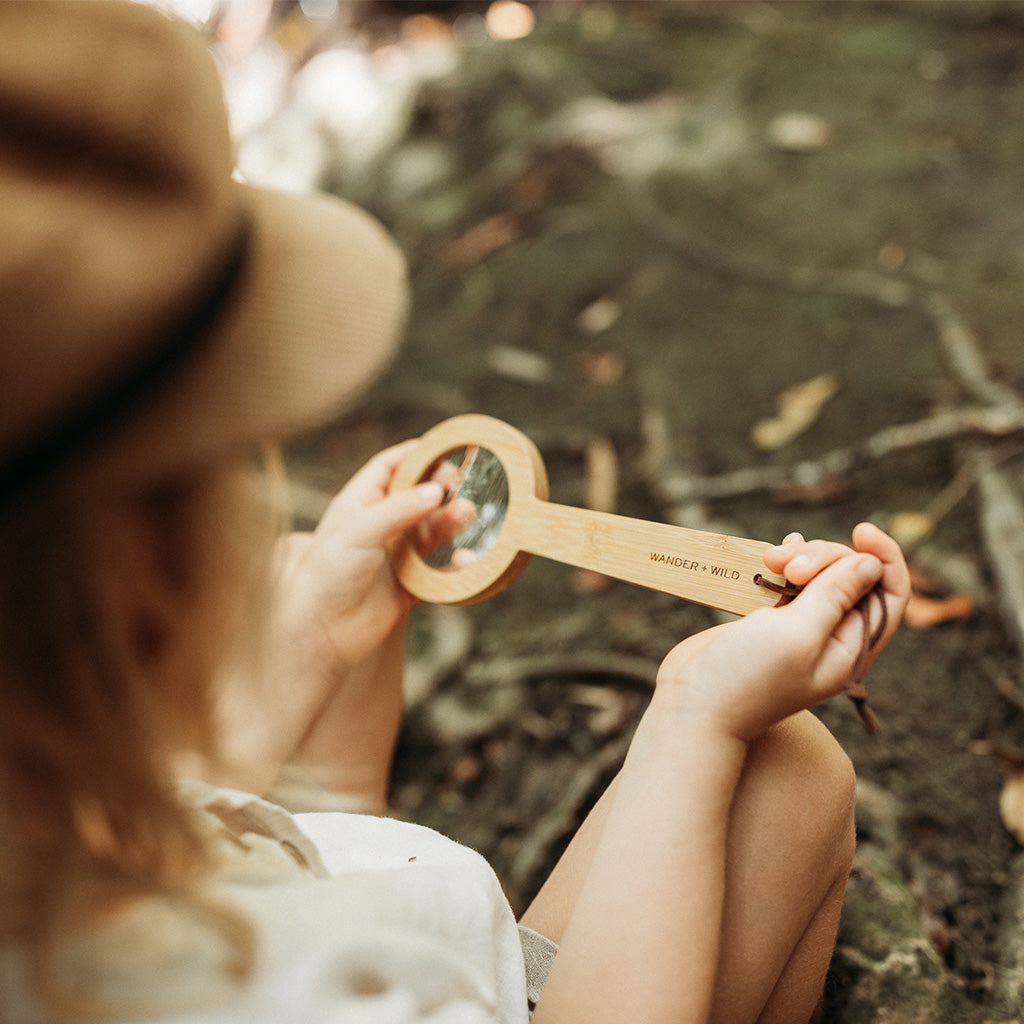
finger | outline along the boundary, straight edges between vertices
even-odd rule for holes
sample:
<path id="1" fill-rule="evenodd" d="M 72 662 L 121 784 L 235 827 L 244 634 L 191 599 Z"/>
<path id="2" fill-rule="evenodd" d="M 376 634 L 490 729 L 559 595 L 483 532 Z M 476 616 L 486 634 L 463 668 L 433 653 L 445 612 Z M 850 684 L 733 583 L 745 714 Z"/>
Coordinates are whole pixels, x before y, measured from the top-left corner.
<path id="1" fill-rule="evenodd" d="M 457 490 L 460 483 L 460 479 L 461 475 L 459 467 L 450 462 L 445 461 L 436 466 L 431 473 L 430 478 L 442 484 L 446 490 Z"/>
<path id="2" fill-rule="evenodd" d="M 797 546 L 804 542 L 804 536 L 798 532 L 790 532 L 780 544 L 773 546 L 765 552 L 764 559 L 767 568 L 771 571 L 779 574 L 783 572 L 785 564 L 796 554 Z"/>
<path id="3" fill-rule="evenodd" d="M 456 570 L 467 568 L 474 564 L 478 561 L 478 556 L 473 550 L 465 548 L 459 548 L 453 552 L 451 567 Z"/>
<path id="4" fill-rule="evenodd" d="M 376 502 L 349 523 L 352 544 L 356 547 L 382 547 L 405 531 L 416 525 L 440 506 L 444 493 L 443 488 L 435 482 L 428 481 L 410 488 L 397 491 Z"/>
<path id="5" fill-rule="evenodd" d="M 805 585 L 827 566 L 852 553 L 853 549 L 846 545 L 835 542 L 816 540 L 808 542 L 800 540 L 772 548 L 765 552 L 764 559 L 766 566 L 773 572 L 784 574 L 789 581 L 799 586 Z"/>
<path id="6" fill-rule="evenodd" d="M 847 613 L 826 643 L 812 674 L 812 683 L 822 699 L 840 692 L 848 685 L 852 672 L 860 657 L 864 640 L 864 622 L 858 610 Z"/>
<path id="7" fill-rule="evenodd" d="M 847 616 L 860 600 L 879 580 L 883 571 L 882 563 L 871 554 L 850 554 L 834 562 L 813 578 L 795 600 L 779 611 L 787 614 L 798 624 L 799 629 L 819 638 L 823 649 L 829 640 L 834 637 Z"/>
<path id="8" fill-rule="evenodd" d="M 883 566 L 882 582 L 889 621 L 882 639 L 887 639 L 896 629 L 910 596 L 911 588 L 909 572 L 902 551 L 897 543 L 882 530 L 870 523 L 860 523 L 853 532 L 853 541 L 858 550 L 868 553 L 879 559 Z"/>
<path id="9" fill-rule="evenodd" d="M 343 491 L 347 497 L 360 503 L 366 503 L 374 500 L 386 491 L 395 472 L 402 461 L 415 447 L 418 443 L 415 439 L 394 445 L 375 454 L 350 478 Z"/>
<path id="10" fill-rule="evenodd" d="M 455 499 L 432 511 L 415 525 L 414 538 L 416 549 L 422 557 L 428 555 L 437 548 L 451 543 L 460 532 L 474 522 L 476 517 L 476 507 L 474 503 L 464 499 Z"/>
<path id="11" fill-rule="evenodd" d="M 896 541 L 872 523 L 865 522 L 858 525 L 853 532 L 853 541 L 857 550 L 872 554 L 882 562 L 886 570 L 885 584 L 892 583 L 892 593 L 897 594 L 909 593 L 910 587 L 909 573 L 903 553 Z"/>

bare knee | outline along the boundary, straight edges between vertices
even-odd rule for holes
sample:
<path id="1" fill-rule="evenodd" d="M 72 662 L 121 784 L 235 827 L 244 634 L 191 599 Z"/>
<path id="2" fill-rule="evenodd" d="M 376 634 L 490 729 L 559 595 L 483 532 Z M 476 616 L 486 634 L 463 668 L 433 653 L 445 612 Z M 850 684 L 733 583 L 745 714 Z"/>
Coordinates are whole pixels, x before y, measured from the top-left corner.
<path id="1" fill-rule="evenodd" d="M 713 1021 L 754 1021 L 771 1005 L 771 1020 L 809 1020 L 827 968 L 854 846 L 853 810 L 855 777 L 850 761 L 825 727 L 809 713 L 799 714 L 779 724 L 751 745 L 731 812 L 727 864 L 726 901 Z"/>
<path id="2" fill-rule="evenodd" d="M 836 872 L 848 870 L 854 848 L 854 825 L 853 820 L 855 773 L 849 758 L 825 726 L 809 712 L 803 712 L 780 723 L 751 746 L 738 800 L 746 802 L 749 813 L 762 820 L 761 825 L 773 832 L 790 836 L 791 842 L 833 860 Z"/>

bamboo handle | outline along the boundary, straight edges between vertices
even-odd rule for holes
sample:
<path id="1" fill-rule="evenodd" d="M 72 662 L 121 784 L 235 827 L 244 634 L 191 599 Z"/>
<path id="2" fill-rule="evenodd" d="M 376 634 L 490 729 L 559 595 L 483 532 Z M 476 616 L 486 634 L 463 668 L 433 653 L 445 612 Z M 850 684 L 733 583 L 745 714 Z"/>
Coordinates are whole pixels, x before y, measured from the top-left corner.
<path id="1" fill-rule="evenodd" d="M 524 551 L 740 615 L 778 603 L 778 597 L 754 581 L 756 573 L 774 580 L 764 566 L 763 552 L 771 546 L 764 542 L 706 532 L 549 503 L 530 496 L 518 511 L 514 526 L 516 545 Z"/>

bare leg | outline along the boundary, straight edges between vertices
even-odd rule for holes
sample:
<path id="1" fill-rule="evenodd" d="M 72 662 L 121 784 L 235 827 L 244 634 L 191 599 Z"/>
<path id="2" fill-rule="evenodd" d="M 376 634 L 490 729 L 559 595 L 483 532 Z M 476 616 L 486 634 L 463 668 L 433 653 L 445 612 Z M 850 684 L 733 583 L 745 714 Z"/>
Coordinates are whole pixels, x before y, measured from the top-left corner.
<path id="1" fill-rule="evenodd" d="M 784 721 L 751 746 L 730 816 L 724 914 L 712 1020 L 726 1024 L 793 1022 L 811 1019 L 820 996 L 835 937 L 844 887 L 853 853 L 853 772 L 849 761 L 824 727 L 807 712 Z M 560 941 L 590 864 L 607 812 L 614 781 L 581 827 L 522 920 L 524 924 L 556 941 Z"/>

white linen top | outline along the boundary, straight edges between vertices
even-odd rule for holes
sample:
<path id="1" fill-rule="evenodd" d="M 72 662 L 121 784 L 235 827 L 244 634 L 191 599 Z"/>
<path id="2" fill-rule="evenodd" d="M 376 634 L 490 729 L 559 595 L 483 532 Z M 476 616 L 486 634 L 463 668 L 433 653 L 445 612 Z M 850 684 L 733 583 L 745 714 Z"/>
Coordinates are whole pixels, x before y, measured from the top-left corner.
<path id="1" fill-rule="evenodd" d="M 429 829 L 391 819 L 339 812 L 290 814 L 280 807 L 245 793 L 188 782 L 182 792 L 202 809 L 214 832 L 219 865 L 208 893 L 210 898 L 242 912 L 256 935 L 255 968 L 246 979 L 235 978 L 224 966 L 230 947 L 197 908 L 153 897 L 65 945 L 56 963 L 58 979 L 97 992 L 106 1003 L 100 1019 L 119 1022 L 160 1020 L 161 1024 L 498 1024 L 526 1024 L 528 1015 L 523 956 L 516 923 L 496 876 L 480 855 Z M 0 956 L 0 1003 L 9 1018 L 30 1024 L 47 1019 L 27 996 L 26 971 L 16 951 Z"/>

